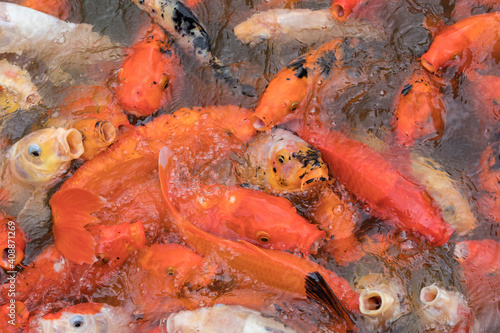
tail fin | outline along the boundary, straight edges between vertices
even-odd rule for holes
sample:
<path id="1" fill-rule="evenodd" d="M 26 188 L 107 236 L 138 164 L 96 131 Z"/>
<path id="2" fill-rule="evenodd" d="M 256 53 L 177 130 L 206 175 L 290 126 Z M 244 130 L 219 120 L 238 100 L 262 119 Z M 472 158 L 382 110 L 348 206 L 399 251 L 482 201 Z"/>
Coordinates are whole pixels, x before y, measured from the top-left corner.
<path id="1" fill-rule="evenodd" d="M 305 284 L 306 294 L 309 299 L 312 299 L 326 305 L 333 317 L 336 318 L 340 317 L 345 321 L 349 329 L 353 328 L 355 325 L 349 314 L 342 305 L 341 303 L 323 277 L 319 272 L 312 272 L 314 273 L 309 273 L 305 280 Z"/>
<path id="2" fill-rule="evenodd" d="M 95 241 L 90 232 L 83 227 L 97 220 L 89 214 L 96 211 L 104 205 L 105 199 L 90 191 L 76 188 L 61 190 L 54 194 L 50 200 L 50 205 L 52 209 L 53 223 L 54 243 L 58 251 L 69 260 L 79 264 L 85 263 L 90 264 L 94 262 L 95 258 Z"/>

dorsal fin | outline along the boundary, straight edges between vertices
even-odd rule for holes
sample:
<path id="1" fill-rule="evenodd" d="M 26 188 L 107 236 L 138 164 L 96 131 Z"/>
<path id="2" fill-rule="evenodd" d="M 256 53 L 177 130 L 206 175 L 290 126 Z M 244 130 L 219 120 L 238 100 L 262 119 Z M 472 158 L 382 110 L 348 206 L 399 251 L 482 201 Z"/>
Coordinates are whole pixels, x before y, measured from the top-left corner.
<path id="1" fill-rule="evenodd" d="M 319 272 L 310 273 L 306 276 L 305 283 L 306 294 L 309 299 L 312 299 L 327 306 L 328 309 L 332 315 L 333 318 L 342 318 L 346 323 L 348 328 L 350 329 L 355 326 L 353 321 L 350 316 L 328 284 L 323 277 Z"/>

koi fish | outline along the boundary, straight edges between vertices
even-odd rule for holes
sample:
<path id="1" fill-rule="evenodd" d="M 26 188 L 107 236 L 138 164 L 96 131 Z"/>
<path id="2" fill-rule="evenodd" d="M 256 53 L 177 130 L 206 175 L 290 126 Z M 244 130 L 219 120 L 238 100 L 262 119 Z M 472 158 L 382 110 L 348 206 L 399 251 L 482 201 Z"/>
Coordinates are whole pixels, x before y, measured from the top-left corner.
<path id="1" fill-rule="evenodd" d="M 96 332 L 119 333 L 133 332 L 130 324 L 132 321 L 130 314 L 126 313 L 125 310 L 102 303 L 81 303 L 76 305 L 70 306 L 58 312 L 47 314 L 40 318 L 36 317 L 31 322 L 29 326 L 30 332 L 44 333 L 57 332 L 83 332 L 87 333 Z"/>
<path id="2" fill-rule="evenodd" d="M 203 26 L 191 10 L 191 9 L 178 0 L 133 0 L 136 5 L 142 10 L 148 13 L 155 22 L 166 30 L 181 47 L 185 51 L 191 54 L 203 65 L 208 65 L 212 67 L 215 73 L 216 78 L 222 79 L 231 85 L 238 85 L 243 95 L 251 97 L 255 96 L 254 88 L 246 85 L 241 85 L 236 78 L 232 77 L 227 68 L 222 65 L 219 59 L 214 56 L 211 51 L 211 45 L 209 37 Z"/>
<path id="3" fill-rule="evenodd" d="M 49 128 L 36 131 L 24 137 L 13 145 L 8 151 L 2 166 L 1 183 L 0 187 L 9 192 L 9 201 L 0 203 L 6 214 L 17 217 L 32 196 L 35 189 L 40 189 L 45 191 L 66 173 L 72 160 L 81 156 L 83 152 L 82 135 L 75 129 Z M 21 227 L 26 228 L 18 218 Z"/>
<path id="4" fill-rule="evenodd" d="M 301 125 L 296 131 L 300 137 L 309 142 L 321 152 L 324 159 L 337 179 L 342 183 L 360 200 L 368 204 L 373 215 L 379 218 L 391 221 L 401 228 L 421 234 L 433 244 L 439 246 L 447 242 L 453 232 L 451 226 L 444 221 L 440 212 L 419 185 L 411 181 L 406 177 L 393 165 L 379 153 L 362 143 L 351 139 L 339 132 L 320 125 L 313 127 Z"/>
<path id="5" fill-rule="evenodd" d="M 262 316 L 262 313 L 241 306 L 233 305 L 234 306 L 220 304 L 209 308 L 205 307 L 190 311 L 184 311 L 170 314 L 165 324 L 166 332 L 182 332 L 186 333 L 203 331 L 207 333 L 224 331 L 229 333 L 246 332 L 264 333 L 269 332 L 292 333 L 297 331 L 287 327 L 276 319 Z"/>
<path id="6" fill-rule="evenodd" d="M 72 128 L 77 129 L 82 135 L 83 141 L 84 153 L 79 157 L 85 160 L 90 160 L 96 155 L 108 148 L 117 138 L 116 130 L 112 123 L 107 121 L 101 121 L 94 118 L 87 118 L 75 122 L 72 126 Z"/>
<path id="7" fill-rule="evenodd" d="M 303 110 L 302 103 L 306 98 L 311 87 L 316 83 L 318 79 L 326 77 L 338 66 L 341 40 L 335 39 L 330 42 L 323 45 L 307 54 L 296 59 L 289 64 L 283 69 L 272 79 L 264 92 L 261 96 L 252 116 L 252 122 L 257 130 L 262 131 L 270 130 L 273 126 L 278 125 L 287 121 L 300 118 Z"/>
<path id="8" fill-rule="evenodd" d="M 188 219 L 195 221 L 195 225 L 203 230 L 225 238 L 236 240 L 240 239 L 262 247 L 280 250 L 298 250 L 307 255 L 314 243 L 325 237 L 325 232 L 318 229 L 297 213 L 295 209 L 287 199 L 270 195 L 264 192 L 236 187 L 228 187 L 221 185 L 195 186 L 194 195 L 183 191 L 178 191 L 172 201 L 179 199 L 180 213 Z"/>
<path id="9" fill-rule="evenodd" d="M 466 18 L 444 29 L 435 37 L 426 53 L 422 55 L 420 59 L 422 66 L 430 72 L 434 73 L 448 66 L 453 66 L 465 62 L 464 53 L 466 50 L 470 50 L 474 64 L 480 64 L 491 55 L 493 51 L 492 46 L 498 38 L 500 26 L 500 13 L 494 13 L 477 15 Z"/>
<path id="10" fill-rule="evenodd" d="M 388 329 L 390 324 L 402 316 L 410 312 L 410 306 L 409 301 L 401 281 L 396 277 L 387 278 L 380 274 L 369 274 L 356 280 L 356 289 L 360 294 L 360 312 L 363 316 L 363 320 L 365 328 L 370 331 L 379 331 Z"/>
<path id="11" fill-rule="evenodd" d="M 329 10 L 291 9 L 271 9 L 254 14 L 250 18 L 234 27 L 234 32 L 237 38 L 245 44 L 252 43 L 259 43 L 268 40 L 279 40 L 280 43 L 289 43 L 297 41 L 307 45 L 320 42 L 326 42 L 334 38 L 361 37 L 367 39 L 379 40 L 381 36 L 373 27 L 365 23 L 351 20 L 345 23 L 341 23 L 337 20 L 333 19 Z"/>
<path id="12" fill-rule="evenodd" d="M 444 123 L 443 118 L 446 111 L 439 88 L 435 80 L 423 70 L 416 70 L 410 77 L 406 79 L 404 85 L 399 89 L 394 98 L 393 103 L 394 117 L 392 121 L 395 133 L 397 143 L 408 146 L 414 145 L 415 141 L 420 139 L 431 140 L 439 139 L 444 131 Z"/>
<path id="13" fill-rule="evenodd" d="M 440 207 L 443 219 L 454 228 L 459 235 L 465 235 L 477 227 L 477 221 L 472 211 L 469 201 L 459 189 L 458 183 L 451 178 L 441 165 L 431 159 L 419 155 L 415 153 L 410 153 L 411 163 L 411 173 L 426 189 L 428 193 L 435 203 Z"/>
<path id="14" fill-rule="evenodd" d="M 117 82 L 113 84 L 115 96 L 119 104 L 123 110 L 138 117 L 148 116 L 165 105 L 168 100 L 168 91 L 167 89 L 170 85 L 177 84 L 176 72 L 180 66 L 179 60 L 168 46 L 166 42 L 167 37 L 158 25 L 152 25 L 129 49 L 128 54 L 117 73 Z M 141 67 L 140 71 L 136 70 Z"/>
<path id="15" fill-rule="evenodd" d="M 336 261 L 340 265 L 345 265 L 358 260 L 364 255 L 359 241 L 355 236 L 357 229 L 357 223 L 360 219 L 360 215 L 352 202 L 350 202 L 347 196 L 341 196 L 333 192 L 334 191 L 329 187 L 322 189 L 318 199 L 311 204 L 311 208 L 304 215 L 314 223 L 319 225 L 321 229 L 326 231 L 328 237 L 321 247 L 322 251 L 328 252 Z"/>
<path id="16" fill-rule="evenodd" d="M 20 108 L 27 109 L 41 102 L 41 97 L 36 86 L 32 83 L 30 74 L 18 66 L 10 63 L 5 59 L 0 61 L 0 99 L 2 107 L 0 114 L 5 114 L 13 112 Z"/>
<path id="17" fill-rule="evenodd" d="M 48 74 L 53 82 L 57 84 L 69 79 L 69 74 L 63 71 L 70 69 L 84 71 L 88 65 L 95 64 L 99 62 L 120 60 L 121 50 L 118 44 L 113 42 L 107 37 L 92 31 L 92 26 L 88 24 L 76 24 L 63 21 L 55 17 L 30 8 L 10 3 L 1 2 L 0 7 L 0 24 L 1 36 L 0 53 L 13 53 L 22 54 L 28 57 L 44 61 L 49 69 Z"/>
<path id="18" fill-rule="evenodd" d="M 56 17 L 63 21 L 67 20 L 70 16 L 71 12 L 71 7 L 69 3 L 70 0 L 22 0 L 19 4 L 33 9 Z"/>
<path id="19" fill-rule="evenodd" d="M 357 294 L 353 291 L 345 280 L 339 277 L 333 272 L 325 269 L 321 266 L 303 258 L 287 253 L 275 250 L 263 249 L 244 241 L 234 242 L 203 231 L 192 224 L 187 220 L 175 209 L 171 200 L 171 176 L 173 155 L 171 148 L 165 147 L 160 151 L 159 160 L 159 175 L 163 194 L 169 211 L 172 216 L 174 225 L 182 235 L 189 246 L 193 247 L 198 254 L 206 256 L 213 252 L 231 268 L 267 285 L 319 301 L 330 309 L 335 320 L 341 320 L 342 325 L 354 326 L 348 312 L 357 310 Z"/>
<path id="20" fill-rule="evenodd" d="M 329 180 L 328 169 L 321 158 L 319 152 L 306 142 L 290 132 L 282 129 L 275 129 L 268 133 L 261 133 L 250 142 L 242 157 L 243 162 L 235 164 L 235 172 L 240 179 L 240 183 L 244 183 L 248 182 L 253 185 L 257 185 L 268 193 L 277 194 L 285 192 L 292 192 L 303 191 L 313 186 Z"/>
<path id="21" fill-rule="evenodd" d="M 3 257 L 0 260 L 0 267 L 12 271 L 24 259 L 25 255 L 26 240 L 27 238 L 24 232 L 12 217 L 5 215 L 0 212 L 0 216 L 3 215 L 3 218 L 0 219 L 0 249 Z"/>
<path id="22" fill-rule="evenodd" d="M 477 241 L 465 241 L 457 242 L 455 246 L 454 254 L 457 260 L 464 266 L 468 266 L 472 270 L 482 271 L 485 274 L 500 274 L 500 243 L 491 239 L 484 239 Z"/>

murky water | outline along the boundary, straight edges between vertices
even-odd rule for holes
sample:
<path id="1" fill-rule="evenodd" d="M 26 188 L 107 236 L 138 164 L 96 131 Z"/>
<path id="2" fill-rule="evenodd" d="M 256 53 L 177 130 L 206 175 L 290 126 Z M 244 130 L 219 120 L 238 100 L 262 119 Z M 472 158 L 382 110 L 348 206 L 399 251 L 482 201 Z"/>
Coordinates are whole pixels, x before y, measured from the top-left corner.
<path id="1" fill-rule="evenodd" d="M 418 59 L 429 47 L 433 37 L 423 26 L 424 19 L 438 17 L 448 24 L 453 22 L 451 14 L 455 1 L 429 1 L 395 0 L 391 1 L 375 1 L 372 14 L 363 18 L 388 37 L 382 40 L 347 39 L 343 44 L 343 69 L 351 81 L 340 91 L 334 80 L 319 81 L 317 92 L 308 103 L 308 107 L 326 109 L 331 123 L 345 133 L 370 132 L 382 139 L 392 136 L 393 100 L 398 89 L 418 65 Z M 283 43 L 279 40 L 266 41 L 255 45 L 242 44 L 234 35 L 233 28 L 258 11 L 274 8 L 298 8 L 321 9 L 328 8 L 331 2 L 306 0 L 297 2 L 248 0 L 204 0 L 193 10 L 206 29 L 212 43 L 213 52 L 241 82 L 255 87 L 256 95 L 249 97 L 231 89 L 225 82 L 215 79 L 211 68 L 201 66 L 174 44 L 174 51 L 180 54 L 183 73 L 181 86 L 173 88 L 172 100 L 156 114 L 171 113 L 181 107 L 235 104 L 250 109 L 256 106 L 259 97 L 269 82 L 286 64 L 318 45 L 303 45 L 299 43 Z M 408 312 L 389 325 L 387 332 L 423 332 L 423 327 L 417 311 L 420 289 L 437 282 L 446 288 L 466 293 L 460 267 L 452 255 L 453 245 L 448 244 L 440 248 L 433 248 L 416 239 L 413 249 L 407 255 L 401 247 L 413 241 L 412 236 L 397 231 L 359 209 L 362 218 L 356 235 L 363 240 L 379 234 L 394 235 L 393 244 L 383 253 L 369 252 L 359 261 L 341 266 L 324 248 L 311 258 L 342 276 L 353 285 L 359 277 L 373 273 L 382 273 L 402 281 L 407 297 Z M 478 227 L 465 237 L 453 235 L 451 241 L 491 239 L 499 240 L 498 223 L 479 210 L 477 202 L 482 193 L 479 185 L 478 172 L 480 155 L 491 142 L 498 141 L 498 123 L 488 122 L 470 108 L 470 99 L 463 95 L 463 75 L 455 68 L 449 68 L 442 73 L 444 83 L 441 90 L 446 106 L 445 129 L 440 139 L 416 142 L 414 150 L 440 163 L 470 201 L 473 213 L 477 219 Z M 49 109 L 62 103 L 65 89 L 77 83 L 102 82 L 118 68 L 119 61 L 92 67 L 86 72 L 76 72 L 73 79 L 58 85 L 45 78 L 49 69 L 41 61 L 7 53 L 1 57 L 26 66 L 44 99 L 43 105 L 29 111 L 22 111 L 3 119 L 1 135 L 11 144 L 33 130 L 43 126 Z M 96 32 L 109 36 L 111 40 L 125 47 L 132 44 L 140 27 L 150 22 L 150 17 L 129 0 L 69 0 L 73 6 L 71 22 L 92 24 Z M 289 300 L 274 302 L 276 311 L 274 315 L 296 329 L 306 331 L 312 327 L 319 331 L 330 331 L 329 316 L 321 305 Z M 120 274 L 112 280 L 108 286 L 80 298 L 86 300 L 107 302 L 118 306 L 128 297 L 119 289 L 130 283 Z M 53 240 L 50 235 L 36 235 L 34 242 L 28 246 L 26 265 Z M 485 333 L 500 330 L 495 324 L 499 320 L 489 316 L 487 309 L 479 319 Z M 217 287 L 230 289 L 235 287 L 221 275 L 219 283 L 209 292 L 222 293 Z M 498 62 L 494 59 L 485 64 L 489 73 L 498 73 Z M 299 203 L 298 211 L 307 216 L 309 207 L 307 202 L 292 198 Z M 139 119 L 130 116 L 134 124 L 144 124 L 154 117 Z M 356 318 L 361 326 L 365 325 L 360 318 Z"/>

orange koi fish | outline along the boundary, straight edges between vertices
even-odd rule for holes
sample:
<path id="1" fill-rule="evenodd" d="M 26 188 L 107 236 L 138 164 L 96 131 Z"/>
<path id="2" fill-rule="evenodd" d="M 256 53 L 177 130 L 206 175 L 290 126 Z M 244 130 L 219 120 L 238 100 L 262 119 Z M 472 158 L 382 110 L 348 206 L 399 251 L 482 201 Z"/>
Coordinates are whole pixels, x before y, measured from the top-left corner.
<path id="1" fill-rule="evenodd" d="M 0 210 L 0 249 L 3 257 L 0 260 L 0 266 L 6 270 L 13 271 L 16 266 L 21 263 L 25 256 L 24 252 L 26 245 L 26 236 L 24 232 L 17 223 L 14 218 L 4 214 Z"/>
<path id="2" fill-rule="evenodd" d="M 443 219 L 440 212 L 420 186 L 401 174 L 399 170 L 380 154 L 360 142 L 348 138 L 340 132 L 329 129 L 323 125 L 311 126 L 305 125 L 296 130 L 299 136 L 309 142 L 319 150 L 334 175 L 360 200 L 365 202 L 372 210 L 373 215 L 379 218 L 389 220 L 403 229 L 419 233 L 428 239 L 433 245 L 440 246 L 447 242 L 453 232 L 452 228 Z"/>
<path id="3" fill-rule="evenodd" d="M 301 105 L 312 88 L 320 77 L 328 76 L 330 72 L 337 66 L 339 54 L 337 52 L 341 43 L 341 39 L 336 39 L 294 60 L 278 73 L 271 81 L 259 100 L 252 118 L 252 122 L 255 128 L 260 131 L 269 130 L 274 126 L 290 120 L 300 118 L 304 108 Z"/>
<path id="4" fill-rule="evenodd" d="M 101 121 L 94 118 L 86 118 L 78 121 L 71 126 L 82 133 L 83 140 L 82 141 L 84 149 L 84 153 L 79 157 L 85 160 L 90 160 L 97 154 L 103 151 L 111 145 L 117 138 L 116 130 L 112 123 L 108 121 Z"/>
<path id="5" fill-rule="evenodd" d="M 102 303 L 81 303 L 63 309 L 55 313 L 50 313 L 41 317 L 37 316 L 30 321 L 29 328 L 30 332 L 95 332 L 122 333 L 133 332 L 130 325 L 132 321 L 132 316 L 123 309 Z"/>
<path id="6" fill-rule="evenodd" d="M 298 250 L 307 254 L 315 241 L 324 238 L 325 232 L 318 229 L 297 213 L 295 209 L 287 199 L 270 195 L 264 192 L 237 187 L 228 187 L 220 185 L 203 186 L 194 189 L 194 193 L 186 193 L 181 190 L 176 191 L 175 198 L 171 198 L 173 202 L 180 200 L 180 213 L 188 219 L 195 221 L 196 226 L 215 235 L 234 240 L 240 239 L 262 247 L 280 250 Z"/>
<path id="7" fill-rule="evenodd" d="M 3 318 L 0 321 L 0 332 L 10 333 L 19 332 L 21 328 L 25 326 L 28 322 L 29 316 L 29 312 L 23 302 L 18 301 L 11 298 L 7 304 L 0 306 L 0 318 Z"/>
<path id="8" fill-rule="evenodd" d="M 479 163 L 479 174 L 478 172 L 479 183 L 483 191 L 478 201 L 478 206 L 480 210 L 484 215 L 492 218 L 500 224 L 500 207 L 499 203 L 500 195 L 500 187 L 499 183 L 500 177 L 500 142 L 495 142 L 490 145 L 482 152 Z"/>
<path id="9" fill-rule="evenodd" d="M 59 108 L 52 110 L 51 115 L 53 118 L 60 117 L 66 119 L 72 119 L 95 118 L 101 121 L 110 121 L 116 129 L 120 129 L 122 126 L 127 127 L 132 127 L 129 122 L 127 117 L 116 102 L 112 93 L 107 87 L 99 85 L 92 86 L 88 85 L 79 85 L 68 88 L 66 92 L 67 96 Z"/>
<path id="10" fill-rule="evenodd" d="M 71 11 L 71 6 L 69 2 L 73 0 L 21 0 L 20 5 L 28 7 L 42 12 L 56 17 L 60 19 L 65 21 L 70 17 Z"/>
<path id="11" fill-rule="evenodd" d="M 439 88 L 435 81 L 424 70 L 416 70 L 410 77 L 406 79 L 403 86 L 399 89 L 394 98 L 393 104 L 394 114 L 393 125 L 397 143 L 408 146 L 413 145 L 416 140 L 421 139 L 433 140 L 440 138 L 444 130 L 444 123 L 443 118 L 446 111 Z"/>
<path id="12" fill-rule="evenodd" d="M 345 280 L 337 276 L 334 272 L 327 270 L 321 266 L 306 259 L 287 253 L 275 250 L 263 249 L 244 241 L 231 241 L 206 232 L 196 227 L 183 217 L 174 207 L 171 201 L 171 180 L 173 155 L 171 148 L 165 147 L 160 151 L 159 160 L 159 173 L 163 194 L 169 211 L 172 216 L 174 225 L 183 236 L 187 244 L 195 249 L 200 255 L 206 256 L 213 252 L 232 269 L 263 283 L 267 285 L 293 293 L 303 297 L 314 299 L 326 305 L 332 312 L 334 318 L 340 317 L 350 327 L 354 326 L 348 313 L 354 311 L 358 308 L 358 297 Z"/>
<path id="13" fill-rule="evenodd" d="M 364 255 L 361 250 L 360 244 L 355 234 L 360 216 L 355 207 L 351 203 L 335 193 L 329 187 L 322 190 L 318 200 L 314 202 L 307 214 L 312 222 L 319 224 L 321 229 L 325 230 L 329 238 L 321 247 L 322 250 L 331 254 L 339 265 L 345 265 L 358 260 Z"/>
<path id="14" fill-rule="evenodd" d="M 180 66 L 179 60 L 166 42 L 167 38 L 165 34 L 158 25 L 151 25 L 145 34 L 140 34 L 140 38 L 129 48 L 128 54 L 117 73 L 117 81 L 112 84 L 112 89 L 121 108 L 125 111 L 138 117 L 148 116 L 162 107 L 167 103 L 169 96 L 167 88 L 172 85 L 177 84 L 178 79 L 176 74 Z"/>
<path id="15" fill-rule="evenodd" d="M 492 239 L 485 239 L 477 241 L 465 241 L 457 242 L 455 246 L 455 256 L 459 262 L 461 262 L 462 266 L 466 265 L 471 269 L 475 269 L 483 272 L 486 274 L 500 274 L 500 243 Z"/>
<path id="16" fill-rule="evenodd" d="M 480 64 L 488 57 L 494 54 L 493 46 L 499 37 L 500 29 L 500 13 L 496 12 L 494 13 L 471 16 L 443 29 L 433 40 L 428 50 L 420 59 L 422 66 L 430 72 L 434 73 L 448 66 L 452 66 L 466 62 L 468 55 L 464 54 L 466 50 L 470 50 L 473 64 Z"/>

